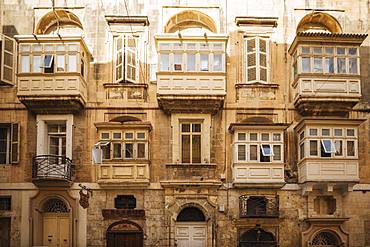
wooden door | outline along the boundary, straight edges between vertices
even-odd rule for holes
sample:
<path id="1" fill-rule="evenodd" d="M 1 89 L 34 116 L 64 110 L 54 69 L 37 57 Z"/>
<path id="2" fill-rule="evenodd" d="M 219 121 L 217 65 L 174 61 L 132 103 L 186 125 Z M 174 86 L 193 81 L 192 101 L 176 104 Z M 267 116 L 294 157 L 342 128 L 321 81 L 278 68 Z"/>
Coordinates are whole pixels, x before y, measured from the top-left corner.
<path id="1" fill-rule="evenodd" d="M 107 238 L 107 247 L 143 247 L 143 233 L 141 232 L 120 231 L 113 231 L 108 233 Z"/>
<path id="2" fill-rule="evenodd" d="M 69 247 L 70 245 L 69 220 L 69 216 L 65 214 L 51 213 L 45 213 L 43 217 L 43 245 L 50 247 Z"/>
<path id="3" fill-rule="evenodd" d="M 10 245 L 10 227 L 11 219 L 9 218 L 0 218 L 0 247 L 9 247 Z"/>
<path id="4" fill-rule="evenodd" d="M 187 223 L 183 222 L 185 223 L 177 223 L 175 232 L 176 236 L 175 235 L 176 243 L 177 247 L 206 247 L 207 245 L 207 227 L 206 223 L 200 222 L 201 223 L 195 222 Z"/>

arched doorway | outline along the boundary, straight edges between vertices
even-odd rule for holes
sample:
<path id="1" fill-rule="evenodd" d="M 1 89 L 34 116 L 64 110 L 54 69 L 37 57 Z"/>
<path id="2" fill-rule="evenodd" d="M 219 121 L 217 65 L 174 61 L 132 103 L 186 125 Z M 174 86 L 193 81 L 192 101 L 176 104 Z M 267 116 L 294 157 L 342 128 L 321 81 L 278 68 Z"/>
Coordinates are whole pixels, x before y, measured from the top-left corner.
<path id="1" fill-rule="evenodd" d="M 312 240 L 309 246 L 322 247 L 338 247 L 343 246 L 339 238 L 334 232 L 328 231 L 321 231 L 315 235 Z"/>
<path id="2" fill-rule="evenodd" d="M 207 227 L 206 218 L 203 213 L 199 208 L 193 206 L 189 206 L 181 210 L 177 217 L 176 222 L 175 235 L 176 247 L 207 247 Z"/>
<path id="3" fill-rule="evenodd" d="M 64 201 L 59 198 L 51 198 L 43 203 L 42 208 L 42 213 L 43 235 L 43 245 L 51 247 L 67 247 L 71 246 L 70 221 L 70 211 L 67 205 Z"/>
<path id="4" fill-rule="evenodd" d="M 276 247 L 277 245 L 276 240 L 273 234 L 264 230 L 260 227 L 256 227 L 256 228 L 249 230 L 242 234 L 239 240 L 239 247 Z"/>
<path id="5" fill-rule="evenodd" d="M 112 224 L 108 227 L 107 232 L 107 247 L 143 247 L 143 231 L 141 227 L 137 224 L 133 222 L 129 221 L 120 221 Z"/>

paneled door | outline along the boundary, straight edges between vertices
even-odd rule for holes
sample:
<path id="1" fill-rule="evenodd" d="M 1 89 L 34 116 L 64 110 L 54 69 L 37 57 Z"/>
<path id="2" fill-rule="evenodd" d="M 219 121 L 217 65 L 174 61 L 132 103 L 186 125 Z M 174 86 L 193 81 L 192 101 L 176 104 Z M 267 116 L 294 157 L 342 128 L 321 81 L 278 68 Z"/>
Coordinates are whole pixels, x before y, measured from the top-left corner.
<path id="1" fill-rule="evenodd" d="M 179 247 L 206 247 L 207 245 L 207 226 L 205 222 L 182 222 L 176 224 L 175 236 L 176 246 Z"/>
<path id="2" fill-rule="evenodd" d="M 70 247 L 70 233 L 69 216 L 64 213 L 45 213 L 43 216 L 43 245 L 50 247 Z"/>
<path id="3" fill-rule="evenodd" d="M 11 219 L 9 218 L 0 218 L 0 247 L 9 247 L 10 245 L 10 225 Z"/>

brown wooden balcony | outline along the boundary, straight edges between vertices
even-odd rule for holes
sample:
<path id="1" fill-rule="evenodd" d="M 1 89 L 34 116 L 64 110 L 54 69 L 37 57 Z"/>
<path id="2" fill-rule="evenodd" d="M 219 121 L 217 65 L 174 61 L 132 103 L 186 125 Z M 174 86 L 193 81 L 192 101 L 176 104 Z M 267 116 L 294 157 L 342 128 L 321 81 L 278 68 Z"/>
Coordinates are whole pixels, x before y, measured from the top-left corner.
<path id="1" fill-rule="evenodd" d="M 33 183 L 40 187 L 67 187 L 71 186 L 72 182 L 72 177 L 74 170 L 74 166 L 71 160 L 65 156 L 49 155 L 38 155 L 33 158 L 32 175 L 32 179 Z"/>

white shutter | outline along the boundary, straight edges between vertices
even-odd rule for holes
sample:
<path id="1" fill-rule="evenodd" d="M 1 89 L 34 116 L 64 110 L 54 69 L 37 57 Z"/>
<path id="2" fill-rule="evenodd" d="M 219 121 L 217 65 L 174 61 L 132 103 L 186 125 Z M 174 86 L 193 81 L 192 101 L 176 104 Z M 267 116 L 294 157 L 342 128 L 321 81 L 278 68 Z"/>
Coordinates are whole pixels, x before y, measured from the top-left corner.
<path id="1" fill-rule="evenodd" d="M 123 69 L 124 59 L 124 53 L 123 38 L 122 36 L 118 36 L 115 41 L 114 52 L 114 57 L 115 55 L 114 62 L 114 68 L 115 82 L 121 82 L 123 79 L 124 67 Z"/>
<path id="2" fill-rule="evenodd" d="M 1 82 L 2 82 L 13 85 L 15 84 L 15 75 L 16 53 L 16 43 L 14 39 L 4 35 L 2 35 L 1 52 Z"/>
<path id="3" fill-rule="evenodd" d="M 246 81 L 249 82 L 255 82 L 257 79 L 257 49 L 256 40 L 258 40 L 254 37 L 252 38 L 246 38 Z"/>
<path id="4" fill-rule="evenodd" d="M 130 35 L 126 35 L 124 44 L 125 54 L 125 81 L 128 82 L 135 82 L 137 81 L 138 69 L 138 65 L 137 67 L 138 62 L 137 45 L 138 42 L 136 38 Z"/>
<path id="5" fill-rule="evenodd" d="M 246 38 L 246 82 L 258 82 L 267 83 L 269 80 L 269 70 L 268 72 L 269 64 L 269 39 L 260 37 L 252 37 L 250 38 Z"/>
<path id="6" fill-rule="evenodd" d="M 12 123 L 11 126 L 11 134 L 10 136 L 11 140 L 10 153 L 10 157 L 11 163 L 18 163 L 19 161 L 19 148 L 20 130 L 20 125 L 17 123 Z"/>

